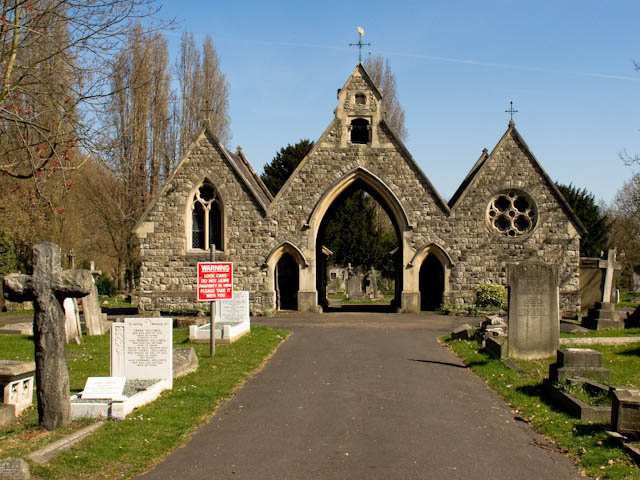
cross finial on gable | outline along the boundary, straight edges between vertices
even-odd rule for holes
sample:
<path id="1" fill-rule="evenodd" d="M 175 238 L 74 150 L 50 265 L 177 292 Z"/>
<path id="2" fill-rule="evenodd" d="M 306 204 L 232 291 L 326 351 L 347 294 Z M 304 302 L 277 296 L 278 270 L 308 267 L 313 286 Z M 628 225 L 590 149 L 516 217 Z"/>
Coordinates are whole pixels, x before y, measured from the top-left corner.
<path id="1" fill-rule="evenodd" d="M 505 110 L 505 112 L 510 114 L 510 117 L 509 126 L 513 126 L 514 125 L 513 116 L 514 113 L 518 113 L 518 110 L 515 110 L 513 107 L 513 101 L 510 101 L 510 105 L 509 109 Z"/>
<path id="2" fill-rule="evenodd" d="M 362 27 L 358 26 L 357 28 L 359 36 L 359 39 L 357 43 L 350 43 L 349 46 L 358 46 L 359 50 L 359 63 L 361 63 L 361 51 L 363 46 L 371 46 L 371 43 L 364 43 L 362 42 L 362 38 L 364 34 L 364 30 Z"/>

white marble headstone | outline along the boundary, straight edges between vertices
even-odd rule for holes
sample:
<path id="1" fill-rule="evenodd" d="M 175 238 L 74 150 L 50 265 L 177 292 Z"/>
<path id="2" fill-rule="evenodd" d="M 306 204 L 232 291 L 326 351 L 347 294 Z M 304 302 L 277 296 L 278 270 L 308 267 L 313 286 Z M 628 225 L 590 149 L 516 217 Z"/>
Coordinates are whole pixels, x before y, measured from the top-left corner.
<path id="1" fill-rule="evenodd" d="M 128 379 L 160 379 L 167 380 L 172 385 L 173 371 L 173 348 L 172 344 L 173 322 L 172 318 L 126 318 L 124 323 L 112 323 L 111 348 L 111 376 L 122 376 Z"/>
<path id="2" fill-rule="evenodd" d="M 240 323 L 249 321 L 250 317 L 249 300 L 249 291 L 234 291 L 232 299 L 220 301 L 221 305 L 221 309 L 220 320 L 226 323 Z"/>

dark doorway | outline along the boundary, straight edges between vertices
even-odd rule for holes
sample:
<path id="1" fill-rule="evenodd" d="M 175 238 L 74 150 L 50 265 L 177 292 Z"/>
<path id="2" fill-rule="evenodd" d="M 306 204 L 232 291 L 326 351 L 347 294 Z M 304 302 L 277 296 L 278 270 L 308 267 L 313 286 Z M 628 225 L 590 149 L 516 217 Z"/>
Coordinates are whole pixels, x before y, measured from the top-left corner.
<path id="1" fill-rule="evenodd" d="M 316 283 L 318 294 L 318 302 L 325 312 L 340 311 L 395 311 L 400 305 L 402 286 L 402 254 L 400 230 L 389 206 L 378 192 L 364 180 L 358 178 L 336 198 L 326 212 L 318 230 L 316 241 Z M 327 268 L 329 264 L 346 268 L 350 265 L 355 272 L 359 266 L 364 274 L 363 280 L 368 281 L 369 270 L 374 267 L 380 280 L 378 292 L 371 297 L 366 294 L 363 298 L 347 296 L 348 291 L 328 292 Z M 368 206 L 374 206 L 374 213 L 369 219 L 363 213 L 370 210 Z M 376 230 L 377 240 L 362 233 Z M 332 253 L 328 257 L 323 253 L 323 247 L 327 247 Z M 365 203 L 365 208 L 358 210 L 361 201 Z M 350 258 L 344 258 L 344 252 L 349 252 Z M 343 293 L 345 298 L 336 301 Z M 367 257 L 379 260 L 367 261 Z M 352 211 L 355 205 L 357 211 Z"/>
<path id="2" fill-rule="evenodd" d="M 421 266 L 419 274 L 419 288 L 421 295 L 421 311 L 433 311 L 439 309 L 442 304 L 444 288 L 444 272 L 441 261 L 432 253 L 427 255 Z"/>
<path id="3" fill-rule="evenodd" d="M 298 310 L 299 273 L 298 264 L 291 254 L 285 252 L 277 263 L 276 274 L 276 291 L 278 310 Z"/>

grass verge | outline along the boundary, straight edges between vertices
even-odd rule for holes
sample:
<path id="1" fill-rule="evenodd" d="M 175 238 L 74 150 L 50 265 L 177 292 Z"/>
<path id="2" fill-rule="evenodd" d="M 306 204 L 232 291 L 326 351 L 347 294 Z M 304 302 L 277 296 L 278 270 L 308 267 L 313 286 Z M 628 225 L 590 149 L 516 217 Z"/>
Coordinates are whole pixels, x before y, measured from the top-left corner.
<path id="1" fill-rule="evenodd" d="M 147 470 L 175 448 L 186 442 L 196 427 L 205 422 L 220 403 L 231 397 L 234 391 L 249 376 L 260 368 L 278 345 L 288 336 L 288 332 L 253 325 L 250 333 L 231 345 L 217 345 L 215 358 L 209 358 L 209 345 L 193 345 L 188 342 L 188 328 L 174 329 L 174 347 L 194 346 L 199 360 L 199 370 L 174 381 L 173 390 L 162 394 L 156 401 L 140 408 L 123 420 L 106 420 L 103 427 L 70 450 L 60 454 L 45 466 L 31 465 L 33 478 L 60 479 L 66 478 L 83 479 L 107 478 L 112 479 L 129 478 Z M 19 424 L 0 432 L 0 458 L 21 457 L 91 422 L 91 420 L 76 421 L 71 427 L 51 433 L 38 426 L 36 408 L 31 408 L 22 415 Z M 82 390 L 87 376 L 107 376 L 109 372 L 109 336 L 87 337 L 82 345 L 68 345 L 67 352 L 72 392 Z M 0 339 L 0 350 L 4 359 L 33 360 L 33 337 L 23 336 L 8 336 Z"/>
<path id="2" fill-rule="evenodd" d="M 447 345 L 477 374 L 484 379 L 491 388 L 499 393 L 512 408 L 516 417 L 529 423 L 533 428 L 547 437 L 558 450 L 573 457 L 584 473 L 594 478 L 609 479 L 640 479 L 640 470 L 631 460 L 618 443 L 607 435 L 610 425 L 587 422 L 576 419 L 554 408 L 544 393 L 541 380 L 548 375 L 548 366 L 556 360 L 552 358 L 538 361 L 515 361 L 521 372 L 509 368 L 501 361 L 490 357 L 484 353 L 480 344 L 474 341 L 451 340 L 450 336 L 440 338 Z M 610 369 L 612 374 L 612 385 L 640 386 L 640 342 L 623 346 L 609 347 L 593 345 L 588 347 L 602 351 L 604 366 Z"/>

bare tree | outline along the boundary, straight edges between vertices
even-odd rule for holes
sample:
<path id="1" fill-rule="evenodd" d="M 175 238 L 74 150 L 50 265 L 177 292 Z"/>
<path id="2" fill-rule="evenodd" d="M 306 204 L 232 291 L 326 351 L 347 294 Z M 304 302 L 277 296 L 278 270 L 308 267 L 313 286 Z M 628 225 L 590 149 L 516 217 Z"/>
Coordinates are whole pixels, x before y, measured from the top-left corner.
<path id="1" fill-rule="evenodd" d="M 180 156 L 184 155 L 187 149 L 205 123 L 223 143 L 230 139 L 230 122 L 228 112 L 228 104 L 229 86 L 225 76 L 221 71 L 219 65 L 219 60 L 211 38 L 208 34 L 203 44 L 201 54 L 196 47 L 193 34 L 185 32 L 182 37 L 179 57 L 176 66 L 177 75 L 180 86 L 182 113 L 180 121 Z"/>
<path id="2" fill-rule="evenodd" d="M 108 72 L 113 54 L 125 38 L 132 20 L 153 15 L 157 11 L 156 0 L 4 0 L 2 4 L 0 31 L 0 65 L 2 75 L 0 89 L 0 172 L 3 176 L 33 181 L 35 193 L 52 206 L 52 201 L 40 187 L 56 173 L 65 172 L 78 167 L 94 147 L 96 110 L 110 93 Z"/>
<path id="3" fill-rule="evenodd" d="M 626 182 L 617 193 L 613 203 L 613 207 L 611 213 L 614 219 L 612 226 L 611 239 L 612 244 L 617 247 L 620 252 L 624 253 L 623 260 L 623 265 L 626 275 L 630 276 L 631 268 L 640 264 L 640 172 L 634 174 L 630 180 Z"/>
<path id="4" fill-rule="evenodd" d="M 161 174 L 166 175 L 165 167 L 173 165 L 173 159 L 167 157 L 175 148 L 170 145 L 173 140 L 170 130 L 171 118 L 169 114 L 171 106 L 169 61 L 167 41 L 160 33 L 147 34 L 140 25 L 136 25 L 131 32 L 130 38 L 118 55 L 111 72 L 113 90 L 118 92 L 110 98 L 109 108 L 110 121 L 105 133 L 103 156 L 106 164 L 111 168 L 111 175 L 101 175 L 100 183 L 91 182 L 96 195 L 94 207 L 98 210 L 97 217 L 109 234 L 111 241 L 110 249 L 118 261 L 118 279 L 122 284 L 123 272 L 128 272 L 127 278 L 131 280 L 137 264 L 137 250 L 132 228 L 146 206 L 157 193 L 161 185 Z M 108 191 L 114 198 L 109 199 Z"/>
<path id="5" fill-rule="evenodd" d="M 395 77 L 392 72 L 388 61 L 380 56 L 368 57 L 364 62 L 364 67 L 377 87 L 381 89 L 383 97 L 382 102 L 383 109 L 386 113 L 386 119 L 391 128 L 402 141 L 406 141 L 408 134 L 405 125 L 405 115 L 404 110 L 399 101 L 396 90 L 396 82 Z"/>

